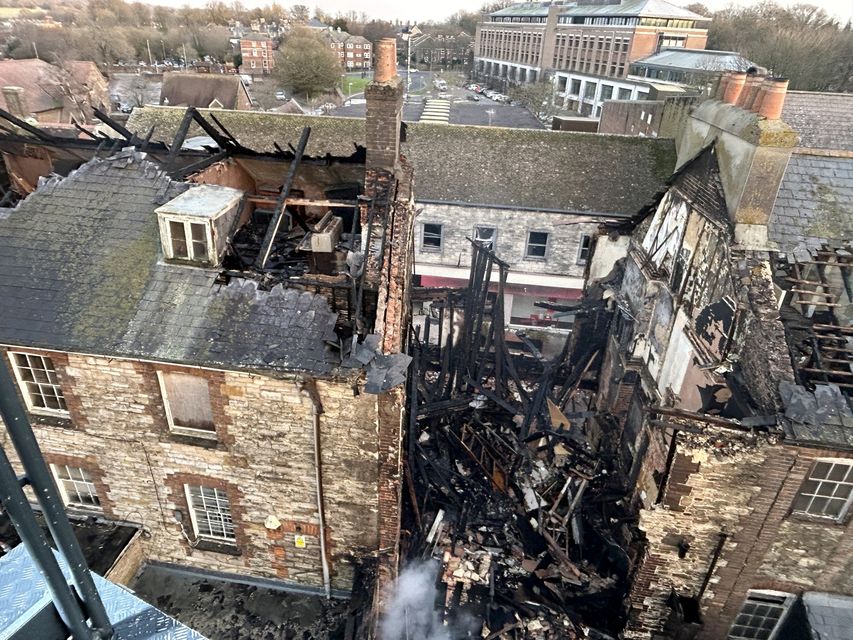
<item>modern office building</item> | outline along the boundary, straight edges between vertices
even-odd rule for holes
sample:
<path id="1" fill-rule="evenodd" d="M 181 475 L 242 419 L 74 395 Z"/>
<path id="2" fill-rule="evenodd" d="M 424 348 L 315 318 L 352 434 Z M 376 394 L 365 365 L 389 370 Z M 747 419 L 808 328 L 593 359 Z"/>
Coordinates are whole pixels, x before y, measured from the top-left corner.
<path id="1" fill-rule="evenodd" d="M 478 27 L 475 39 L 474 72 L 479 79 L 501 86 L 552 79 L 556 93 L 566 106 L 587 115 L 597 116 L 602 102 L 607 99 L 642 99 L 648 95 L 648 83 L 629 79 L 630 64 L 666 48 L 704 49 L 707 38 L 707 18 L 662 0 L 626 0 L 608 3 L 592 0 L 583 0 L 573 3 L 522 3 L 491 13 Z"/>

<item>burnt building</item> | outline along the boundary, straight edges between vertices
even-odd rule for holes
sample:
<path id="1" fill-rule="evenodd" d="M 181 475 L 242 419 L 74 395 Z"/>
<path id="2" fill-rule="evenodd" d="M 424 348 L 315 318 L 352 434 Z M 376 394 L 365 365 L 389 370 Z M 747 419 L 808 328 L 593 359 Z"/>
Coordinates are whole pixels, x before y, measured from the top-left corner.
<path id="1" fill-rule="evenodd" d="M 736 74 L 724 77 L 714 99 L 699 103 L 686 118 L 678 140 L 679 166 L 654 214 L 640 222 L 630 237 L 627 253 L 602 285 L 608 290 L 613 319 L 599 380 L 597 429 L 591 437 L 617 458 L 645 540 L 631 588 L 626 638 L 771 638 L 832 637 L 832 625 L 849 618 L 853 553 L 849 507 L 853 498 L 853 474 L 850 347 L 850 254 L 853 163 L 844 136 L 832 139 L 833 148 L 822 147 L 833 122 L 815 115 L 800 135 L 781 119 L 786 82 Z"/>
<path id="2" fill-rule="evenodd" d="M 63 173 L 43 180 L 14 207 L 0 210 L 1 298 L 11 302 L 0 318 L 0 342 L 43 451 L 69 510 L 99 519 L 133 523 L 144 531 L 136 560 L 179 565 L 226 574 L 284 581 L 332 592 L 349 592 L 361 561 L 378 562 L 380 582 L 394 575 L 399 527 L 399 458 L 412 264 L 412 168 L 398 153 L 402 86 L 396 74 L 393 41 L 383 47 L 387 60 L 366 90 L 369 110 L 366 135 L 348 140 L 345 154 L 317 154 L 309 126 L 275 142 L 289 151 L 256 154 L 229 141 L 190 108 L 181 132 L 168 147 L 131 136 L 110 141 L 65 142 L 26 126 L 4 141 L 7 157 L 27 138 L 42 145 L 33 164 L 15 155 L 9 165 L 39 173 L 48 165 Z M 201 122 L 221 143 L 224 151 L 180 151 L 190 124 Z"/>

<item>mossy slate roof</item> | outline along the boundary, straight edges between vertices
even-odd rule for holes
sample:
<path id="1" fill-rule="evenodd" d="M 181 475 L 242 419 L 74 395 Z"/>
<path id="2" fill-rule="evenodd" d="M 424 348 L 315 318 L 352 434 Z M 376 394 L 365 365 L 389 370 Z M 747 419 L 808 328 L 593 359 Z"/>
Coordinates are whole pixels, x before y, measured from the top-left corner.
<path id="1" fill-rule="evenodd" d="M 322 296 L 277 287 L 268 292 L 258 291 L 254 282 L 234 279 L 227 285 L 215 285 L 217 271 L 163 263 L 155 208 L 190 187 L 171 180 L 142 154 L 128 151 L 108 160 L 92 160 L 64 179 L 51 180 L 13 209 L 0 210 L 0 299 L 5 302 L 0 318 L 0 343 L 118 357 L 135 357 L 234 369 L 303 371 L 322 375 L 333 370 L 333 357 L 323 341 L 333 335 L 336 316 Z"/>
<path id="2" fill-rule="evenodd" d="M 632 215 L 652 202 L 657 194 L 663 191 L 675 165 L 675 148 L 672 140 L 553 131 L 474 126 L 408 123 L 402 151 L 413 164 L 415 172 L 415 198 L 419 200 L 616 215 Z M 312 132 L 306 153 L 315 156 L 333 155 L 349 156 L 357 145 L 365 145 L 364 119 L 214 110 L 217 117 L 242 145 L 255 151 L 272 152 L 276 142 L 283 148 L 297 142 L 303 127 L 310 125 Z M 143 136 L 155 126 L 154 139 L 171 141 L 182 119 L 184 109 L 163 107 L 135 108 L 127 127 Z"/>
<path id="3" fill-rule="evenodd" d="M 833 246 L 849 243 L 853 236 L 853 158 L 809 155 L 794 152 L 790 159 L 780 186 L 768 226 L 769 239 L 777 242 L 781 251 L 791 253 L 799 246 L 805 246 L 810 249 L 820 249 L 825 243 Z"/>

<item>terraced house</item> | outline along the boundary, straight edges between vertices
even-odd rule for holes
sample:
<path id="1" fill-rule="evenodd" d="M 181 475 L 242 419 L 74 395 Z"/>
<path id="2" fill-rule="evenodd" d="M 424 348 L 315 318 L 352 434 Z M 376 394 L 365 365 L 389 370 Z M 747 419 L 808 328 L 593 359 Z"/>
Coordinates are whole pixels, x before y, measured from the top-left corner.
<path id="1" fill-rule="evenodd" d="M 128 521 L 142 528 L 146 542 L 141 559 L 234 575 L 286 581 L 329 591 L 351 589 L 355 565 L 365 557 L 392 573 L 399 527 L 399 448 L 403 382 L 409 357 L 404 355 L 412 256 L 411 169 L 386 142 L 397 140 L 403 87 L 395 74 L 377 78 L 369 90 L 375 136 L 350 140 L 351 154 L 334 157 L 319 153 L 324 141 L 310 139 L 310 129 L 294 128 L 294 153 L 250 154 L 236 150 L 226 161 L 168 157 L 159 143 L 148 154 L 129 145 L 114 156 L 87 146 L 91 158 L 63 176 L 53 176 L 12 208 L 0 211 L 0 261 L 6 274 L 0 280 L 0 295 L 9 305 L 0 318 L 2 357 L 13 372 L 39 441 L 69 510 L 112 521 Z"/>

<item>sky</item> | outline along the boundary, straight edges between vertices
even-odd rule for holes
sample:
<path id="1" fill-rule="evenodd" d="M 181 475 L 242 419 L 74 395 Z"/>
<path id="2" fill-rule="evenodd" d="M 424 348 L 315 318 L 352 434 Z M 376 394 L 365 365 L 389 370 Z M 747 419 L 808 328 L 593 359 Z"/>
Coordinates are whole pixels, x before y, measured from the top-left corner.
<path id="1" fill-rule="evenodd" d="M 278 0 L 281 5 L 305 4 L 313 10 L 318 7 L 328 14 L 346 13 L 352 11 L 359 13 L 364 12 L 371 18 L 412 22 L 443 19 L 460 10 L 477 11 L 485 4 L 485 0 L 432 0 L 428 1 L 392 0 Z M 843 22 L 853 19 L 853 0 L 775 0 L 780 4 L 793 4 L 800 2 L 816 4 Z M 730 5 L 741 6 L 755 4 L 758 0 L 698 0 L 714 11 Z M 172 6 L 187 4 L 191 6 L 201 7 L 207 4 L 207 0 L 146 0 L 152 4 L 161 4 Z M 271 0 L 240 0 L 245 7 L 260 6 L 270 4 Z M 686 5 L 696 0 L 670 0 L 675 4 Z"/>

